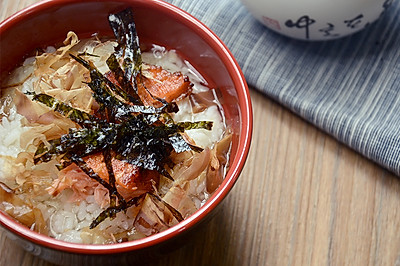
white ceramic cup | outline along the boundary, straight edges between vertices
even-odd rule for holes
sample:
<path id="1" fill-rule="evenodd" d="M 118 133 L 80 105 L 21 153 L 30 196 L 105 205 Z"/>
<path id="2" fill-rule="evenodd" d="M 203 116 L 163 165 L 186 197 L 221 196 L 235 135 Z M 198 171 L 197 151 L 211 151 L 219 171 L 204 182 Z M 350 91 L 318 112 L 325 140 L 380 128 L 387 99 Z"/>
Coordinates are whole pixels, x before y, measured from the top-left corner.
<path id="1" fill-rule="evenodd" d="M 287 36 L 304 40 L 327 40 L 339 38 L 354 33 L 363 29 L 380 17 L 386 9 L 388 9 L 393 0 L 241 0 L 254 17 L 270 29 Z"/>

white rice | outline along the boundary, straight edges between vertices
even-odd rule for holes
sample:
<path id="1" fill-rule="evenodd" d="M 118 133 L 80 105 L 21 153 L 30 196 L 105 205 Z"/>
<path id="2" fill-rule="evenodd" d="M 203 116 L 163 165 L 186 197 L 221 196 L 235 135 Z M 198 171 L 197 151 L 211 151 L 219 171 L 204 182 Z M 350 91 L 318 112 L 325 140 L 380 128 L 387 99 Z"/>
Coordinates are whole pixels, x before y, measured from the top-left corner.
<path id="1" fill-rule="evenodd" d="M 23 170 L 16 165 L 15 160 L 19 153 L 23 151 L 23 149 L 20 144 L 20 136 L 29 129 L 23 126 L 21 121 L 24 117 L 18 114 L 16 111 L 15 105 L 11 108 L 10 108 L 8 116 L 3 116 L 1 120 L 0 129 L 0 136 L 2 136 L 0 139 L 0 181 L 1 181 L 12 187 L 15 183 L 14 179 L 17 172 Z M 2 101 L 3 106 L 0 109 L 0 115 L 4 113 L 4 108 L 11 103 L 9 96 Z"/>

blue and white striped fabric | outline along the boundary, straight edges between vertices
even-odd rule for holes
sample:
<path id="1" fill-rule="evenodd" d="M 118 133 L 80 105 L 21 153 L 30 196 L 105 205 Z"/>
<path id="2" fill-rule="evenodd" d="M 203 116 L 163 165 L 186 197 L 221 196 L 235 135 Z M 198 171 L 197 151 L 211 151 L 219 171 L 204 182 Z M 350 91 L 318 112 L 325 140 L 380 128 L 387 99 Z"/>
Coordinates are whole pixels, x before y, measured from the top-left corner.
<path id="1" fill-rule="evenodd" d="M 379 20 L 362 31 L 349 37 L 329 42 L 303 42 L 281 36 L 267 29 L 255 20 L 239 0 L 167 0 L 171 3 L 187 11 L 204 23 L 219 36 L 232 52 L 242 69 L 249 85 L 285 106 L 297 114 L 362 154 L 400 176 L 400 1 L 394 1 L 391 6 Z"/>

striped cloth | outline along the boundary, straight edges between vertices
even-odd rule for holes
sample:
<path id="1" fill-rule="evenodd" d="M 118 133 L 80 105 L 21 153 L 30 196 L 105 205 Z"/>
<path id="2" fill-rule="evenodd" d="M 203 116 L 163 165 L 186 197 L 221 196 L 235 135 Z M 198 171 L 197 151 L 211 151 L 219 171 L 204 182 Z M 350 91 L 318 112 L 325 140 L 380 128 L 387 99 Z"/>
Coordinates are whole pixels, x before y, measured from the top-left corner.
<path id="1" fill-rule="evenodd" d="M 270 31 L 255 20 L 239 0 L 167 0 L 171 3 L 187 11 L 200 20 L 218 35 L 231 51 L 241 67 L 250 87 L 256 89 L 285 106 L 297 114 L 355 150 L 400 176 L 400 1 L 395 1 L 379 20 L 355 35 L 329 42 L 305 42 L 287 38 Z"/>

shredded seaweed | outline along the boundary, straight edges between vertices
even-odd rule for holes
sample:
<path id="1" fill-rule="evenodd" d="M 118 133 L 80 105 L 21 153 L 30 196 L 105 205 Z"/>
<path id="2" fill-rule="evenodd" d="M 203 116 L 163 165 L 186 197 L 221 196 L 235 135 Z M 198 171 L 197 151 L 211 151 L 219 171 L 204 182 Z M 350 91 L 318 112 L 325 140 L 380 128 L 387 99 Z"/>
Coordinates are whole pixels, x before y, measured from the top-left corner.
<path id="1" fill-rule="evenodd" d="M 135 104 L 143 104 L 140 98 L 137 93 L 137 90 L 134 89 L 131 82 L 129 81 L 125 75 L 125 73 L 120 66 L 116 56 L 117 55 L 113 54 L 106 60 L 108 66 L 110 70 L 113 74 L 117 81 L 124 90 L 118 90 L 116 91 L 120 96 L 129 101 Z"/>
<path id="2" fill-rule="evenodd" d="M 115 218 L 116 214 L 119 212 L 124 211 L 130 207 L 134 206 L 138 206 L 143 200 L 146 194 L 146 193 L 138 197 L 133 198 L 127 202 L 125 202 L 117 206 L 111 206 L 109 207 L 98 215 L 92 222 L 89 227 L 91 229 L 95 228 L 98 225 L 106 219 L 108 218 L 112 219 Z"/>
<path id="3" fill-rule="evenodd" d="M 123 58 L 123 70 L 124 70 L 126 79 L 132 83 L 136 85 L 136 76 L 140 73 L 141 69 L 142 62 L 140 46 L 132 11 L 131 9 L 125 9 L 118 13 L 109 15 L 109 23 L 119 44 L 116 50 L 116 55 Z"/>
<path id="4" fill-rule="evenodd" d="M 37 94 L 34 92 L 27 92 L 27 94 L 33 95 L 33 100 L 38 101 L 53 109 L 54 111 L 58 112 L 64 116 L 68 118 L 82 126 L 84 126 L 87 121 L 95 121 L 98 119 L 97 118 L 83 111 L 78 110 L 73 108 L 66 104 L 48 95 L 44 94 Z"/>
<path id="5" fill-rule="evenodd" d="M 58 169 L 74 163 L 92 179 L 104 186 L 109 192 L 110 206 L 99 215 L 89 227 L 94 228 L 107 218 L 114 218 L 117 213 L 142 202 L 144 195 L 127 201 L 121 196 L 117 189 L 112 164 L 112 157 L 136 166 L 141 169 L 154 170 L 166 177 L 173 180 L 166 168 L 171 162 L 169 157 L 172 151 L 179 153 L 190 150 L 198 152 L 203 149 L 187 143 L 181 134 L 186 130 L 197 129 L 211 130 L 213 122 L 205 121 L 175 123 L 169 114 L 179 111 L 176 102 L 168 103 L 160 98 L 163 107 L 144 106 L 137 92 L 137 82 L 140 78 L 142 61 L 138 38 L 131 9 L 127 9 L 115 14 L 110 14 L 109 19 L 110 25 L 119 44 L 114 53 L 108 58 L 107 63 L 118 84 L 114 83 L 99 71 L 91 61 L 84 58 L 97 55 L 87 54 L 69 55 L 89 70 L 91 80 L 88 84 L 92 91 L 94 99 L 100 106 L 98 111 L 94 115 L 81 111 L 46 94 L 33 94 L 33 100 L 43 103 L 57 112 L 78 124 L 78 128 L 71 128 L 68 133 L 58 139 L 50 140 L 47 144 L 41 143 L 37 149 L 33 159 L 35 164 L 46 162 L 56 158 L 59 162 Z M 108 183 L 89 167 L 83 157 L 102 152 L 109 177 Z M 151 193 L 152 198 L 162 202 L 171 212 L 178 221 L 184 220 L 180 213 L 157 196 Z M 123 65 L 119 64 L 119 58 L 123 58 Z"/>

